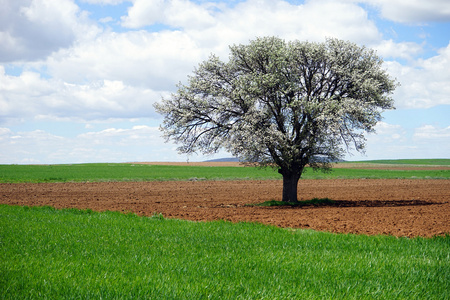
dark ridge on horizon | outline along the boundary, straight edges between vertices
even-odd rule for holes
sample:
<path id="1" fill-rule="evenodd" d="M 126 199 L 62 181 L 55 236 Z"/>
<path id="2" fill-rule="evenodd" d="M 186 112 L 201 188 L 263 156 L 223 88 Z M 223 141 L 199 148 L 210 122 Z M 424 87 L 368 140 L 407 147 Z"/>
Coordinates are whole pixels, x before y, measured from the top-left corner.
<path id="1" fill-rule="evenodd" d="M 240 162 L 239 158 L 234 157 L 230 157 L 228 158 L 222 158 L 207 160 L 204 162 Z"/>
<path id="2" fill-rule="evenodd" d="M 207 160 L 203 162 L 240 162 L 239 158 L 233 157 L 230 157 L 226 158 L 222 158 Z M 338 162 L 347 162 L 344 160 L 337 160 L 339 161 L 335 161 Z"/>

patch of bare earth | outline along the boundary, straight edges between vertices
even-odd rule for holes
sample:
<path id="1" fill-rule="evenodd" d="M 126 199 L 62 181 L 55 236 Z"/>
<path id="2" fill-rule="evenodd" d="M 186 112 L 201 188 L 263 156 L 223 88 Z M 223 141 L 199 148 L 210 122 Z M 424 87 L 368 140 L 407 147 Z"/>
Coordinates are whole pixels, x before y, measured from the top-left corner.
<path id="1" fill-rule="evenodd" d="M 88 208 L 99 211 L 109 210 L 131 212 L 141 215 L 149 216 L 155 213 L 161 213 L 167 218 L 177 218 L 198 221 L 206 221 L 224 219 L 234 222 L 245 221 L 253 221 L 282 227 L 303 228 L 342 233 L 353 233 L 373 235 L 382 234 L 411 237 L 416 236 L 430 237 L 450 233 L 450 180 L 403 180 L 363 179 L 347 180 L 299 180 L 299 198 L 304 200 L 315 198 L 329 198 L 337 202 L 331 205 L 298 207 L 254 207 L 246 205 L 275 199 L 280 200 L 282 188 L 282 180 L 258 181 L 136 182 L 90 183 L 0 184 L 0 204 L 37 206 L 48 205 L 58 208 Z"/>

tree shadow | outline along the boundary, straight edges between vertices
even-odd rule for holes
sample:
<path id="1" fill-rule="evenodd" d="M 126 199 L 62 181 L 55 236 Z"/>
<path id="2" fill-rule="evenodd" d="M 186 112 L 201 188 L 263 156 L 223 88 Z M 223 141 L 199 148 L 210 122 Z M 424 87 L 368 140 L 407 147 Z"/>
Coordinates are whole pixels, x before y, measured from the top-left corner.
<path id="1" fill-rule="evenodd" d="M 427 201 L 423 200 L 356 200 L 352 201 L 346 200 L 336 200 L 329 206 L 342 207 L 392 207 L 415 206 L 423 206 L 441 204 L 440 202 Z"/>
<path id="2" fill-rule="evenodd" d="M 417 206 L 423 206 L 443 204 L 443 202 L 439 202 L 420 200 L 332 200 L 328 201 L 315 203 L 306 203 L 299 205 L 290 205 L 288 204 L 284 205 L 264 207 L 264 208 L 275 209 L 284 209 L 288 208 L 297 209 L 313 208 L 330 207 L 394 207 Z"/>

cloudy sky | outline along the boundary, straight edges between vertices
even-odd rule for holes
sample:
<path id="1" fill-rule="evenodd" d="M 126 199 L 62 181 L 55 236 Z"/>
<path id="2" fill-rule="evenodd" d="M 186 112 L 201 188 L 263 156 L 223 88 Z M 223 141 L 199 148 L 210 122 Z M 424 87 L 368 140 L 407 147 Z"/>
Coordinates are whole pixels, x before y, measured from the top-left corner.
<path id="1" fill-rule="evenodd" d="M 324 41 L 326 37 L 335 37 L 376 49 L 389 73 L 401 83 L 394 95 L 397 110 L 384 113 L 384 120 L 377 125 L 377 134 L 368 136 L 366 155 L 353 153 L 349 160 L 416 158 L 450 158 L 450 1 L 444 0 L 146 0 L 0 0 L 0 129 L 0 164 L 159 161 L 187 161 L 186 155 L 177 155 L 176 145 L 164 142 L 158 129 L 162 120 L 151 105 L 175 90 L 177 82 L 183 82 L 196 66 L 213 52 L 226 61 L 228 54 L 228 45 L 246 43 L 257 36 L 275 35 L 288 40 Z M 190 161 L 230 156 L 220 152 L 213 157 L 191 156 Z"/>

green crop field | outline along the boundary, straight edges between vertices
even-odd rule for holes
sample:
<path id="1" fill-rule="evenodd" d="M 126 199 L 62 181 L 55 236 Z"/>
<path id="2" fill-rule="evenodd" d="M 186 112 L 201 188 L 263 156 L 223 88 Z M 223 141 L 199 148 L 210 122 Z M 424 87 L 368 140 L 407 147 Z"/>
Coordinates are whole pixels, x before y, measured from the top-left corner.
<path id="1" fill-rule="evenodd" d="M 226 180 L 259 179 L 281 179 L 281 175 L 271 168 L 262 169 L 253 167 L 214 167 L 192 166 L 149 165 L 131 164 L 116 164 L 104 163 L 102 164 L 45 165 L 0 165 L 0 183 L 39 182 L 71 182 L 100 181 L 125 181 L 188 180 L 194 178 L 202 180 Z M 350 179 L 354 178 L 409 179 L 415 178 L 428 179 L 450 179 L 450 169 L 442 170 L 402 170 L 393 168 L 388 170 L 371 169 L 335 168 L 329 173 L 317 172 L 307 167 L 301 178 L 308 179 L 331 179 L 335 178 Z M 424 165 L 428 162 L 434 164 L 440 163 L 448 167 L 450 160 L 413 160 L 418 165 Z M 388 163 L 384 160 L 382 164 Z"/>
<path id="2" fill-rule="evenodd" d="M 445 166 L 449 166 L 450 164 L 450 159 L 400 159 L 396 160 L 371 160 L 365 161 L 349 162 L 352 163 L 363 163 L 384 164 L 390 164 L 409 165 L 421 165 L 425 166 L 426 165 Z"/>
<path id="3" fill-rule="evenodd" d="M 303 230 L 291 230 L 251 223 L 199 222 L 165 219 L 160 215 L 141 217 L 113 212 L 97 212 L 69 209 L 58 210 L 48 207 L 23 207 L 0 205 L 0 299 L 450 299 L 450 237 L 420 238 L 398 238 L 387 236 L 372 236 L 335 234 Z"/>
<path id="4" fill-rule="evenodd" d="M 73 181 L 77 182 L 92 181 L 148 181 L 187 180 L 194 178 L 199 179 L 208 180 L 223 179 L 221 180 L 238 179 L 278 179 L 282 177 L 272 169 L 265 169 L 234 167 L 212 167 L 190 166 L 152 165 L 128 164 L 74 164 L 72 165 L 0 165 L 0 182 L 64 182 Z"/>
<path id="5" fill-rule="evenodd" d="M 166 219 L 161 215 L 145 217 L 115 212 L 95 212 L 88 210 L 65 209 L 59 210 L 49 207 L 27 207 L 0 205 L 0 299 L 450 299 L 450 236 L 429 238 L 397 238 L 389 236 L 369 236 L 350 234 L 336 234 L 306 230 L 283 229 L 254 223 L 200 222 Z M 72 165 L 0 165 L 0 183 L 39 182 L 136 181 L 203 179 L 208 180 L 282 179 L 275 170 L 237 167 L 221 167 L 167 166 L 122 164 L 76 164 Z M 352 168 L 345 169 L 337 168 L 326 174 L 307 169 L 302 178 L 449 178 L 449 170 L 402 170 L 395 168 L 387 170 Z M 438 161 L 409 161 L 408 165 L 436 165 Z M 398 162 L 376 161 L 365 164 L 402 164 Z M 449 166 L 448 160 L 442 160 L 439 165 Z"/>

